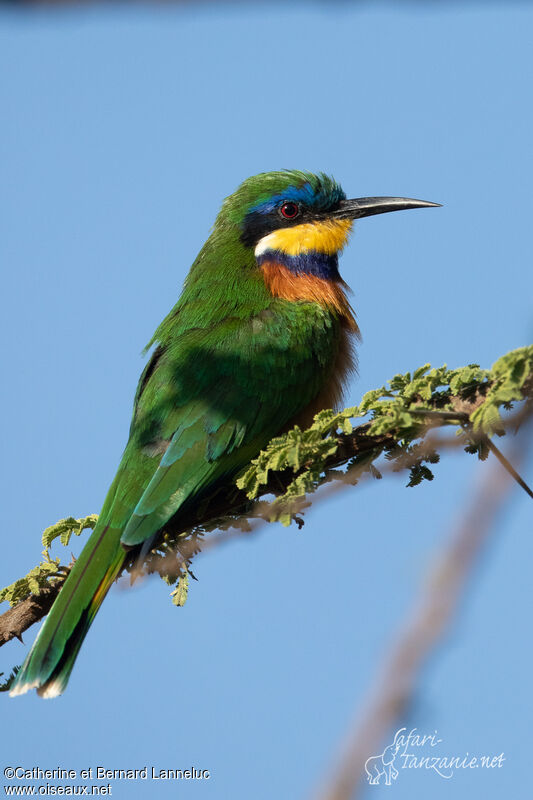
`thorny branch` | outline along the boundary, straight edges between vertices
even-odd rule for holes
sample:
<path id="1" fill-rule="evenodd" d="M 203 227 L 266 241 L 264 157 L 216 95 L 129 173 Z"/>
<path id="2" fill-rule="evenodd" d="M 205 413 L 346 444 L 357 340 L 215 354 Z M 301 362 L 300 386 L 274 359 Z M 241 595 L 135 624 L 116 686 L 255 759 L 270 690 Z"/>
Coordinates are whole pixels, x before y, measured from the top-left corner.
<path id="1" fill-rule="evenodd" d="M 22 634 L 35 623 L 42 619 L 49 611 L 71 569 L 72 565 L 63 568 L 63 574 L 59 576 L 48 586 L 31 595 L 12 608 L 0 615 L 0 646 L 15 638 L 22 640 Z M 162 570 L 167 575 L 177 574 L 185 563 L 200 551 L 204 551 L 235 537 L 250 533 L 253 525 L 257 526 L 261 521 L 260 514 L 265 511 L 269 503 L 259 503 L 255 508 L 251 525 L 235 530 L 223 532 L 217 536 L 203 541 L 194 535 L 189 539 L 180 543 L 176 552 L 175 563 L 171 565 L 169 556 L 154 559 L 150 567 L 151 572 Z M 191 512 L 181 520 L 183 530 L 224 521 L 233 515 L 241 513 L 245 516 L 251 505 L 245 493 L 232 486 L 229 493 L 220 492 L 210 505 L 198 514 Z M 390 435 L 369 436 L 367 432 L 369 425 L 360 425 L 350 436 L 339 436 L 337 455 L 329 460 L 328 466 L 333 467 L 341 466 L 356 455 L 394 446 L 394 438 Z M 284 490 L 293 476 L 274 473 L 263 494 L 278 494 Z M 136 575 L 141 574 L 138 569 Z"/>
<path id="2" fill-rule="evenodd" d="M 517 428 L 533 411 L 533 346 L 525 346 L 500 357 L 488 372 L 475 365 L 450 370 L 445 366 L 433 369 L 427 364 L 411 372 L 396 375 L 387 385 L 366 393 L 359 405 L 337 412 L 326 410 L 319 412 L 307 430 L 296 427 L 272 440 L 265 449 L 242 471 L 235 484 L 213 487 L 210 496 L 183 507 L 165 526 L 159 542 L 142 563 L 138 550 L 132 550 L 126 557 L 123 569 L 130 573 L 132 583 L 140 574 L 157 573 L 169 583 L 178 583 L 172 594 L 176 606 L 185 603 L 193 556 L 238 535 L 249 534 L 265 521 L 304 524 L 300 515 L 310 503 L 309 496 L 317 490 L 320 499 L 369 476 L 381 477 L 380 471 L 410 471 L 409 486 L 434 477 L 428 465 L 439 461 L 439 450 L 459 446 L 483 459 L 492 451 L 507 470 L 529 494 L 533 493 L 490 439 L 491 434 L 503 435 L 509 428 Z M 67 546 L 71 536 L 97 524 L 97 514 L 80 519 L 69 517 L 47 528 L 43 533 L 44 561 L 10 586 L 0 590 L 0 601 L 8 600 L 14 608 L 0 616 L 0 645 L 18 636 L 47 613 L 70 570 L 49 556 L 49 547 L 57 537 Z M 434 429 L 456 430 L 452 445 L 448 437 L 435 437 Z M 500 409 L 512 409 L 512 403 L 521 401 L 518 413 L 501 415 Z M 354 428 L 353 420 L 371 418 Z M 374 463 L 384 455 L 378 469 Z"/>
<path id="3" fill-rule="evenodd" d="M 144 566 L 130 562 L 131 582 L 145 573 L 158 573 L 174 579 L 189 564 L 194 556 L 218 546 L 232 539 L 252 534 L 268 520 L 271 503 L 263 501 L 252 504 L 243 492 L 232 485 L 227 492 L 220 491 L 204 509 L 196 509 L 180 519 L 181 530 L 194 532 L 179 539 L 173 551 L 164 555 L 154 553 Z M 45 587 L 23 600 L 0 616 L 0 646 L 15 638 L 22 640 L 22 634 L 48 613 L 72 567 L 72 563 L 61 568 L 61 573 Z M 358 455 L 392 452 L 398 443 L 393 433 L 369 435 L 369 422 L 355 428 L 351 434 L 338 435 L 336 453 L 327 460 L 328 468 L 341 467 Z M 426 423 L 426 438 L 415 454 L 402 456 L 400 466 L 407 469 L 416 461 L 434 451 L 465 446 L 465 440 L 458 437 L 451 439 L 430 434 L 429 430 L 450 421 L 452 417 L 466 424 L 469 416 L 463 409 L 459 412 L 431 412 Z M 321 500 L 342 489 L 375 475 L 364 461 L 349 467 L 344 473 L 335 473 L 336 480 L 323 487 L 314 498 Z M 293 473 L 272 473 L 263 495 L 283 493 L 292 479 Z M 238 526 L 205 539 L 196 531 L 203 526 L 228 525 L 228 519 Z M 531 409 L 527 406 L 507 421 L 506 427 L 519 426 Z M 292 503 L 291 510 L 294 516 L 310 502 L 303 497 L 300 502 Z M 380 466 L 380 472 L 398 472 L 398 461 Z M 469 405 L 470 414 L 483 402 L 483 396 L 477 396 Z M 517 481 L 523 484 L 522 478 L 515 474 Z"/>
<path id="4" fill-rule="evenodd" d="M 0 646 L 4 644 L 13 638 L 17 638 L 22 642 L 22 633 L 48 613 L 64 581 L 60 580 L 40 589 L 39 594 L 32 594 L 25 600 L 3 613 L 0 617 Z"/>

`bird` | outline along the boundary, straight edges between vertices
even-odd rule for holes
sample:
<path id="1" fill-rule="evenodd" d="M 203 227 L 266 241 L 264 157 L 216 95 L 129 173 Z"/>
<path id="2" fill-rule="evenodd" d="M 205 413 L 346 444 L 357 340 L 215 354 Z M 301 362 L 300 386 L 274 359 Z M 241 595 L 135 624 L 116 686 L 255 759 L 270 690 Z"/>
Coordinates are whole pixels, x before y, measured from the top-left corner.
<path id="1" fill-rule="evenodd" d="M 179 519 L 217 487 L 233 479 L 277 435 L 296 425 L 307 426 L 319 410 L 338 406 L 355 364 L 355 344 L 360 334 L 349 298 L 349 288 L 339 274 L 338 258 L 357 219 L 393 211 L 439 206 L 431 202 L 401 197 L 366 197 L 349 200 L 339 184 L 326 174 L 294 170 L 279 170 L 248 177 L 223 203 L 210 234 L 191 267 L 178 301 L 156 330 L 146 349 L 153 351 L 138 382 L 129 437 L 94 530 L 72 568 L 12 685 L 13 697 L 34 688 L 41 697 L 52 698 L 64 692 L 81 645 L 103 601 L 132 551 L 145 555 L 156 545 L 165 525 L 179 525 Z"/>

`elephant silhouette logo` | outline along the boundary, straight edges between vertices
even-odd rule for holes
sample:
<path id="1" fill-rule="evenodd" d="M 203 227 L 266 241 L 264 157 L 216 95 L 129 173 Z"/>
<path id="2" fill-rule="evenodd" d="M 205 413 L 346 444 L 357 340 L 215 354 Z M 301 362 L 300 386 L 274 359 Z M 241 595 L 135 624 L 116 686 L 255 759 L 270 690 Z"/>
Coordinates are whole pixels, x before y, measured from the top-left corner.
<path id="1" fill-rule="evenodd" d="M 396 742 L 396 736 L 394 742 L 386 747 L 381 755 L 369 757 L 365 763 L 365 769 L 369 783 L 374 785 L 379 784 L 382 776 L 385 776 L 385 785 L 391 785 L 392 781 L 398 777 L 399 772 L 394 766 L 394 761 L 400 748 L 400 742 Z"/>

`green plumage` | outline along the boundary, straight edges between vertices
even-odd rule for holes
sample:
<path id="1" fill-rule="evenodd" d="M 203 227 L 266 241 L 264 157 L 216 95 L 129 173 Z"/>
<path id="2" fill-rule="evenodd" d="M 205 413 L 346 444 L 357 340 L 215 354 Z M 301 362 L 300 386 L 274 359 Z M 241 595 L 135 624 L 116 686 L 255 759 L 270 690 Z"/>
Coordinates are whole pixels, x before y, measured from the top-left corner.
<path id="1" fill-rule="evenodd" d="M 321 200 L 336 185 L 322 177 L 290 172 L 268 174 L 250 179 L 224 203 L 212 233 L 191 268 L 179 301 L 157 330 L 149 346 L 156 346 L 138 384 L 129 439 L 115 478 L 109 490 L 96 527 L 58 597 L 14 685 L 14 694 L 35 686 L 44 697 L 59 694 L 65 687 L 80 645 L 106 593 L 120 570 L 128 547 L 149 549 L 163 526 L 182 509 L 195 502 L 218 482 L 234 476 L 257 452 L 316 398 L 331 373 L 341 334 L 341 324 L 336 315 L 317 303 L 288 301 L 269 294 L 251 247 L 242 242 L 242 232 L 251 208 L 293 187 L 309 187 Z"/>

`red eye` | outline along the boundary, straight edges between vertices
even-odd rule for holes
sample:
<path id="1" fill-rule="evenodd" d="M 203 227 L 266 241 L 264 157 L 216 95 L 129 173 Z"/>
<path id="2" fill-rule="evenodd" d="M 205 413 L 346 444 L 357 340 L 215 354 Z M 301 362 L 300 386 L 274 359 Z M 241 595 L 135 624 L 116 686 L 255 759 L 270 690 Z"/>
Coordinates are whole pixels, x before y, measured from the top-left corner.
<path id="1" fill-rule="evenodd" d="M 291 202 L 287 202 L 282 205 L 280 210 L 283 217 L 287 219 L 293 219 L 298 216 L 300 210 L 298 204 Z"/>

